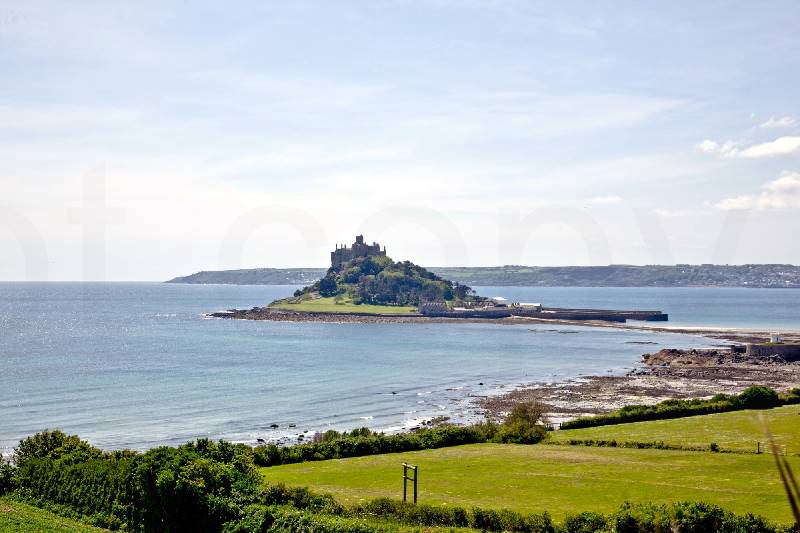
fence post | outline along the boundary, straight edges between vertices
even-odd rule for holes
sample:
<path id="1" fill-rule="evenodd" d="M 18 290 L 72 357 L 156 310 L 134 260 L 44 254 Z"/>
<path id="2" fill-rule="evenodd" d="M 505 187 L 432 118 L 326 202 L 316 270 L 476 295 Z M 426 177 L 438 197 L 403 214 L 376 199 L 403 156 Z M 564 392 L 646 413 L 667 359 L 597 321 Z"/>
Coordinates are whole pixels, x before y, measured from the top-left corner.
<path id="1" fill-rule="evenodd" d="M 407 502 L 407 466 L 404 462 L 403 465 L 403 502 Z"/>
<path id="2" fill-rule="evenodd" d="M 417 495 L 418 475 L 418 469 L 416 466 L 414 469 L 414 503 L 416 506 L 417 502 Z M 783 454 L 786 455 L 786 453 Z"/>
<path id="3" fill-rule="evenodd" d="M 418 492 L 417 488 L 418 472 L 418 466 L 403 463 L 403 501 L 407 503 L 407 484 L 408 480 L 413 481 L 413 501 L 415 505 L 417 502 L 417 496 Z M 410 468 L 414 473 L 414 477 L 410 478 L 408 475 L 408 471 Z"/>

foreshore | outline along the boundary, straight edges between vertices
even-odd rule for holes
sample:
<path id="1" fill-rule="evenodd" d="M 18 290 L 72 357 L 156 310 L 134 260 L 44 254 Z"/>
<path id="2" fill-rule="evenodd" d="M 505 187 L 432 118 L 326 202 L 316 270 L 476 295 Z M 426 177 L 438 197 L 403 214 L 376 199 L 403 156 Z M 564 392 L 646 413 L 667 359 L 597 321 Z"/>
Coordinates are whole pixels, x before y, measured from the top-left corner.
<path id="1" fill-rule="evenodd" d="M 556 423 L 581 416 L 604 413 L 632 404 L 651 404 L 670 399 L 708 397 L 720 393 L 732 394 L 754 385 L 765 385 L 783 391 L 800 386 L 800 362 L 786 362 L 777 357 L 765 358 L 752 358 L 723 349 L 697 349 L 687 350 L 665 349 L 656 353 L 643 355 L 641 366 L 621 376 L 586 376 L 559 383 L 532 384 L 500 395 L 477 399 L 476 403 L 485 415 L 497 419 L 515 403 L 534 400 L 544 404 L 550 421 Z"/>
<path id="2" fill-rule="evenodd" d="M 621 376 L 584 376 L 563 382 L 531 384 L 501 394 L 474 398 L 474 404 L 480 414 L 493 418 L 501 417 L 515 403 L 534 399 L 544 404 L 550 420 L 555 423 L 580 416 L 608 412 L 629 404 L 648 404 L 670 399 L 708 397 L 718 393 L 737 393 L 751 385 L 766 385 L 781 391 L 800 386 L 800 363 L 785 362 L 778 358 L 752 358 L 732 352 L 728 347 L 733 344 L 753 343 L 769 341 L 771 331 L 762 329 L 738 328 L 679 327 L 641 323 L 632 324 L 587 320 L 544 319 L 527 317 L 517 317 L 494 319 L 470 318 L 436 318 L 420 316 L 298 312 L 267 308 L 254 308 L 250 310 L 232 310 L 211 315 L 220 318 L 304 322 L 349 323 L 491 323 L 501 325 L 542 324 L 608 328 L 702 336 L 720 341 L 720 349 L 673 350 L 666 349 L 654 354 L 643 354 L 640 366 Z M 800 331 L 782 332 L 783 339 L 788 342 L 800 342 Z"/>

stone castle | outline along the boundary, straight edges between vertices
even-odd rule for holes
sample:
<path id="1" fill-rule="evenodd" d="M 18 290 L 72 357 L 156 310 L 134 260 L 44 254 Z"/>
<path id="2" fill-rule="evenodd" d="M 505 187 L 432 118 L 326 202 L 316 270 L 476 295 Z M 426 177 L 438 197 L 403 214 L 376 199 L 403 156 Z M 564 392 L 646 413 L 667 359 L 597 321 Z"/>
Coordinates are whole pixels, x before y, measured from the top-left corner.
<path id="1" fill-rule="evenodd" d="M 371 245 L 366 244 L 362 235 L 358 235 L 350 248 L 345 245 L 336 245 L 336 249 L 331 252 L 331 267 L 337 267 L 357 257 L 378 256 L 386 256 L 386 250 L 385 245 L 382 251 L 379 244 L 375 242 Z"/>

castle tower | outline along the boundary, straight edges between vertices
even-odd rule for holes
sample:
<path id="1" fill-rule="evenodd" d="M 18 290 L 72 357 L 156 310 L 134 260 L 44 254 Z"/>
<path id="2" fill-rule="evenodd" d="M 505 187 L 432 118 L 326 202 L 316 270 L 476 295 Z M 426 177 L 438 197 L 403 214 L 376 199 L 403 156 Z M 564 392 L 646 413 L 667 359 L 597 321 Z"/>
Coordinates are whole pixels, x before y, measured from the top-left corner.
<path id="1" fill-rule="evenodd" d="M 376 241 L 371 245 L 365 244 L 363 235 L 357 235 L 353 244 L 349 248 L 345 245 L 336 245 L 335 250 L 331 252 L 331 267 L 337 267 L 357 257 L 380 256 L 386 256 L 386 250 L 385 245 L 382 250 L 381 247 Z"/>

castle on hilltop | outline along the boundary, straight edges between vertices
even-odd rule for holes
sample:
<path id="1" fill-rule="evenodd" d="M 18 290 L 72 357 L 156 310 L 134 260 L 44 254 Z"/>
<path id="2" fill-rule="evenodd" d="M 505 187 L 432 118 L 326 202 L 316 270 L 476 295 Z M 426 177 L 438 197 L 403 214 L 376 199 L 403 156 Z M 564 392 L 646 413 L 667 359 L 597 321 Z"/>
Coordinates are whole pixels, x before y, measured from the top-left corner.
<path id="1" fill-rule="evenodd" d="M 362 235 L 358 235 L 350 248 L 345 245 L 336 245 L 336 249 L 331 252 L 331 267 L 337 267 L 357 257 L 380 256 L 386 256 L 386 250 L 385 245 L 382 251 L 379 244 L 375 242 L 371 245 L 366 244 Z"/>

